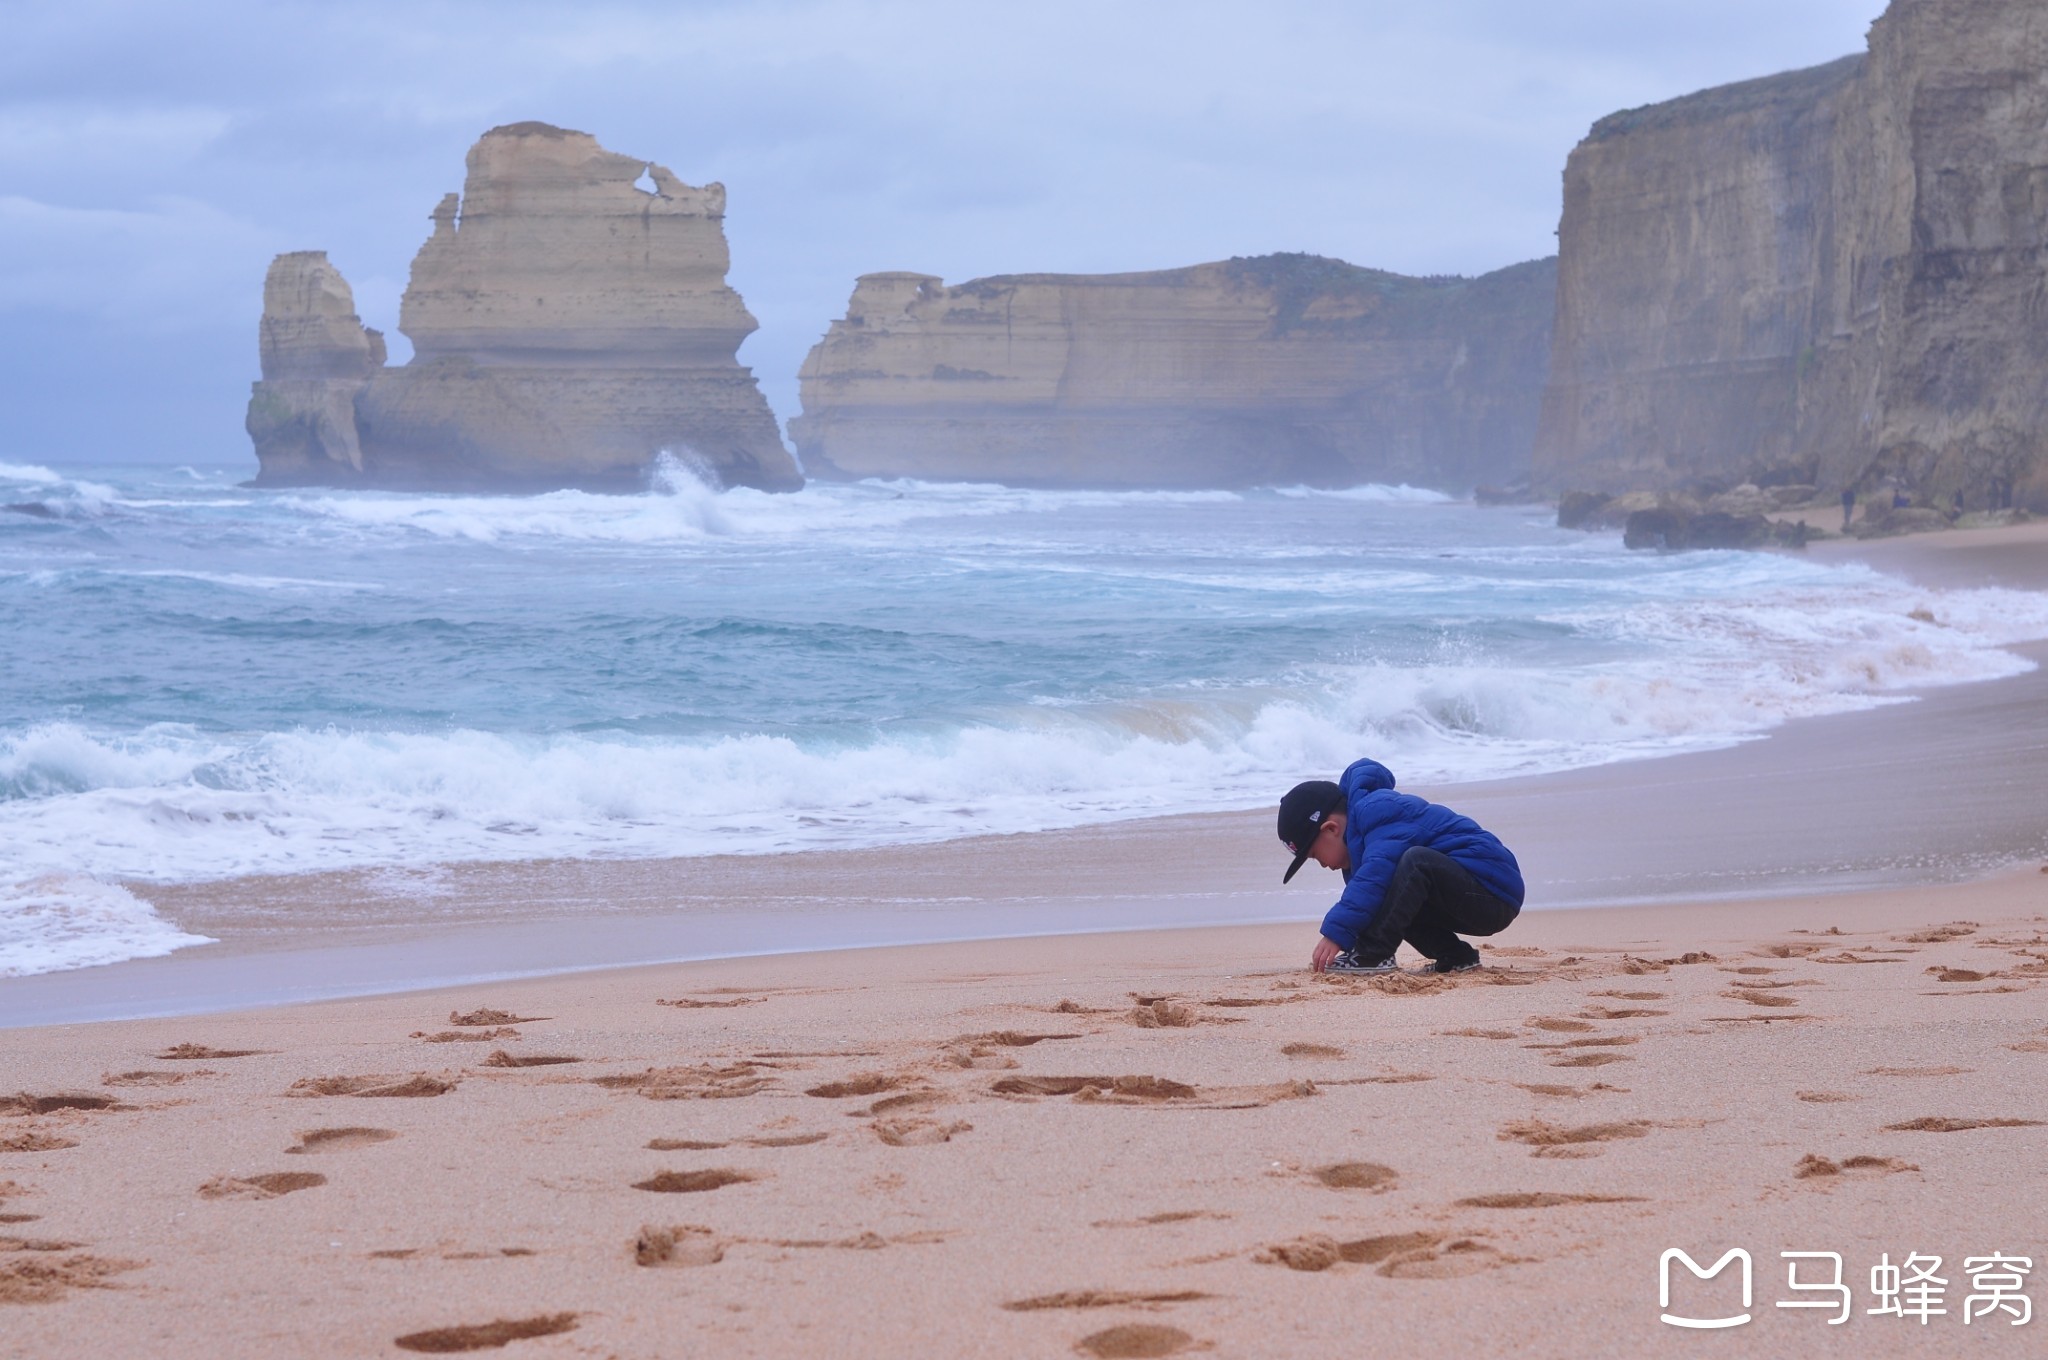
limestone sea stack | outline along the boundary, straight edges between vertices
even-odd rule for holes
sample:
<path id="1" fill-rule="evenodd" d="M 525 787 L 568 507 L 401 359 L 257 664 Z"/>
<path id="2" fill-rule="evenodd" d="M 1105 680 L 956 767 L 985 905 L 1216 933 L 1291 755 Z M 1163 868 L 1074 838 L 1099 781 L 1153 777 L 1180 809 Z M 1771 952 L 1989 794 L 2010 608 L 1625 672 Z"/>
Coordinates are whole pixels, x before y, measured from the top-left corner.
<path id="1" fill-rule="evenodd" d="M 384 367 L 381 337 L 359 325 L 346 283 L 318 251 L 280 256 L 271 266 L 262 325 L 263 380 L 255 386 L 247 424 L 260 461 L 258 485 L 325 484 L 432 490 L 637 489 L 663 452 L 694 462 L 725 484 L 791 490 L 802 482 L 752 374 L 736 361 L 737 348 L 757 324 L 728 283 L 723 186 L 689 187 L 663 166 L 606 151 L 589 135 L 529 121 L 492 129 L 469 151 L 464 192 L 446 196 L 432 214 L 433 232 L 415 258 L 399 321 L 415 353 L 403 367 Z"/>
<path id="2" fill-rule="evenodd" d="M 862 275 L 843 318 L 834 322 L 801 368 L 802 415 L 790 423 L 791 437 L 812 474 L 994 481 L 1016 485 L 1130 488 L 1215 488 L 1300 484 L 1335 487 L 1377 480 L 1453 488 L 1525 479 L 1545 378 L 1554 292 L 1554 260 L 1531 261 L 1476 278 L 1411 278 L 1304 254 L 1275 254 L 1155 272 L 1103 275 L 1023 274 L 948 285 L 935 276 L 905 272 Z"/>
<path id="3" fill-rule="evenodd" d="M 349 285 L 322 251 L 299 251 L 277 255 L 266 276 L 259 339 L 261 381 L 255 383 L 245 422 L 262 463 L 259 476 L 275 484 L 301 484 L 364 476 L 364 463 L 354 405 L 372 373 L 384 367 L 386 355 L 382 333 L 362 326 Z"/>
<path id="4" fill-rule="evenodd" d="M 1613 115 L 1596 124 L 1566 165 L 1553 367 L 1533 463 L 1539 485 L 1621 491 L 1748 481 L 1817 485 L 1822 494 L 1892 485 L 1925 502 L 1991 509 L 2017 500 L 2048 509 L 2048 36 L 2048 7 L 2036 0 L 1896 0 L 1870 30 L 1867 54 Z"/>

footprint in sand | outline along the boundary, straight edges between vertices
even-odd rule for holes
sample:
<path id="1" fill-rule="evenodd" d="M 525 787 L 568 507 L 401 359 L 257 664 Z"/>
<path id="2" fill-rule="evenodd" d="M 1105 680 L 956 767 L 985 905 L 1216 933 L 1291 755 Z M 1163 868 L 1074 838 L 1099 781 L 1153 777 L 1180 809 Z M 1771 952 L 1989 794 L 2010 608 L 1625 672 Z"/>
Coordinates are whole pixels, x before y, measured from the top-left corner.
<path id="1" fill-rule="evenodd" d="M 32 1153 L 54 1151 L 79 1146 L 76 1140 L 35 1130 L 0 1137 L 0 1152 Z"/>
<path id="2" fill-rule="evenodd" d="M 611 1090 L 631 1090 L 650 1100 L 721 1099 L 749 1097 L 769 1088 L 774 1081 L 753 1063 L 738 1063 L 718 1068 L 680 1066 L 648 1069 L 638 1073 L 619 1074 L 590 1078 L 592 1084 Z"/>
<path id="3" fill-rule="evenodd" d="M 1637 1007 L 1627 1008 L 1613 1008 L 1598 1006 L 1593 1006 L 1579 1013 L 1580 1017 L 1591 1020 L 1613 1020 L 1662 1017 L 1670 1014 L 1664 1010 Z"/>
<path id="4" fill-rule="evenodd" d="M 1336 1189 L 1358 1189 L 1381 1192 L 1394 1188 L 1398 1180 L 1398 1173 L 1388 1166 L 1370 1162 L 1348 1162 L 1321 1167 L 1312 1173 L 1313 1177 L 1324 1186 Z"/>
<path id="5" fill-rule="evenodd" d="M 1946 983 L 1970 983 L 1979 982 L 2004 976 L 2001 972 L 1993 971 L 1983 971 L 1961 968 L 1937 966 L 1926 968 L 1925 973 L 1934 977 L 1936 981 Z"/>
<path id="6" fill-rule="evenodd" d="M 1856 1155 L 1837 1161 L 1814 1154 L 1805 1154 L 1794 1168 L 1794 1179 L 1815 1179 L 1838 1178 L 1846 1174 L 1865 1172 L 1888 1174 L 1920 1171 L 1917 1165 L 1895 1158 L 1870 1155 Z"/>
<path id="7" fill-rule="evenodd" d="M 1130 1018 L 1133 1024 L 1141 1028 L 1167 1028 L 1190 1027 L 1199 1023 L 1201 1018 L 1191 1007 L 1160 999 L 1138 1004 L 1131 1013 Z"/>
<path id="8" fill-rule="evenodd" d="M 318 1154 L 351 1150 L 394 1139 L 398 1136 L 394 1131 L 369 1127 L 350 1126 L 302 1131 L 298 1133 L 299 1143 L 285 1150 L 287 1154 Z"/>
<path id="9" fill-rule="evenodd" d="M 1552 1192 L 1509 1192 L 1462 1198 L 1454 1202 L 1457 1207 L 1492 1209 L 1531 1209 L 1596 1204 L 1639 1203 L 1649 1202 L 1641 1197 L 1622 1195 L 1580 1194 Z"/>
<path id="10" fill-rule="evenodd" d="M 196 1069 L 189 1072 L 180 1072 L 153 1070 L 138 1070 L 121 1073 L 103 1073 L 101 1080 L 102 1086 L 121 1087 L 152 1087 L 177 1085 L 193 1078 L 220 1075 L 210 1069 Z"/>
<path id="11" fill-rule="evenodd" d="M 784 1148 L 814 1145 L 825 1141 L 829 1135 L 825 1133 L 815 1133 L 752 1137 L 742 1140 L 746 1145 L 759 1148 Z"/>
<path id="12" fill-rule="evenodd" d="M 1943 1077 L 1968 1074 L 1974 1070 L 1951 1065 L 1921 1067 L 1909 1066 L 1883 1066 L 1867 1070 L 1861 1075 L 1914 1078 L 1925 1077 Z"/>
<path id="13" fill-rule="evenodd" d="M 1497 1135 L 1499 1140 L 1520 1142 L 1531 1146 L 1536 1150 L 1530 1155 L 1540 1157 L 1584 1157 L 1598 1155 L 1601 1143 L 1645 1137 L 1651 1126 L 1643 1121 L 1617 1121 L 1578 1126 L 1560 1126 L 1540 1120 L 1524 1120 L 1505 1125 Z"/>
<path id="14" fill-rule="evenodd" d="M 1137 1292 L 1133 1291 L 1085 1289 L 1061 1292 L 1005 1302 L 1001 1306 L 1005 1311 L 1025 1312 L 1055 1310 L 1081 1310 L 1108 1307 L 1141 1306 L 1157 1306 L 1205 1300 L 1213 1296 L 1201 1291 L 1190 1290 Z"/>
<path id="15" fill-rule="evenodd" d="M 667 1227 L 643 1226 L 633 1246 L 634 1261 L 644 1267 L 697 1267 L 715 1264 L 723 1260 L 727 1244 L 711 1228 L 692 1225 L 677 1225 Z"/>
<path id="16" fill-rule="evenodd" d="M 1525 1026 L 1550 1032 L 1579 1033 L 1591 1032 L 1596 1027 L 1587 1021 L 1565 1017 L 1536 1016 L 1525 1020 Z"/>
<path id="17" fill-rule="evenodd" d="M 973 1124 L 958 1121 L 950 1123 L 921 1119 L 893 1119 L 878 1121 L 870 1125 L 881 1142 L 889 1146 L 927 1146 L 948 1142 L 958 1134 L 972 1131 Z"/>
<path id="18" fill-rule="evenodd" d="M 1437 1032 L 1444 1037 L 1466 1037 L 1490 1040 L 1507 1040 L 1521 1037 L 1518 1032 L 1509 1030 L 1484 1028 L 1464 1028 L 1454 1030 Z"/>
<path id="19" fill-rule="evenodd" d="M 583 1061 L 580 1057 L 565 1055 L 514 1055 L 503 1049 L 497 1049 L 481 1062 L 481 1066 L 500 1068 L 520 1068 L 569 1064 Z"/>
<path id="20" fill-rule="evenodd" d="M 1314 1235 L 1265 1248 L 1254 1256 L 1254 1261 L 1284 1265 L 1296 1271 L 1322 1272 L 1340 1263 L 1377 1265 L 1377 1274 L 1390 1278 L 1452 1278 L 1476 1273 L 1508 1262 L 1498 1251 L 1475 1237 L 1459 1237 L 1446 1241 L 1446 1234 L 1419 1230 L 1341 1242 L 1324 1235 Z"/>
<path id="21" fill-rule="evenodd" d="M 766 999 L 765 997 L 741 997 L 712 1000 L 689 998 L 665 999 L 657 998 L 654 1004 L 681 1009 L 717 1009 L 741 1007 L 756 1004 Z"/>
<path id="22" fill-rule="evenodd" d="M 512 1013 L 491 1008 L 482 1008 L 468 1013 L 450 1012 L 447 1023 L 460 1027 L 490 1027 L 543 1022 L 551 1017 L 522 1017 Z"/>
<path id="23" fill-rule="evenodd" d="M 1285 1045 L 1281 1050 L 1284 1056 L 1309 1059 L 1331 1059 L 1344 1057 L 1347 1053 L 1344 1049 L 1331 1045 L 1309 1042 L 1298 1042 Z"/>
<path id="24" fill-rule="evenodd" d="M 21 1239 L 0 1239 L 0 1285 L 0 1304 L 36 1304 L 56 1301 L 72 1290 L 117 1288 L 110 1277 L 144 1267 L 145 1262 L 97 1257 L 88 1253 L 59 1256 L 39 1247 L 9 1246 L 9 1241 L 19 1243 Z"/>
<path id="25" fill-rule="evenodd" d="M 1192 1099 L 1198 1095 L 1196 1087 L 1149 1075 L 1126 1075 L 1122 1076 L 1061 1076 L 1004 1078 L 992 1084 L 991 1090 L 997 1094 L 1035 1096 L 1074 1095 L 1091 1093 L 1146 1100 L 1169 1100 Z"/>
<path id="26" fill-rule="evenodd" d="M 1904 942 L 1920 944 L 1948 942 L 1975 934 L 1979 927 L 1978 923 L 1965 921 L 1945 924 L 1900 937 Z"/>
<path id="27" fill-rule="evenodd" d="M 1518 1088 L 1539 1095 L 1560 1098 L 1583 1098 L 1600 1092 L 1627 1093 L 1626 1088 L 1621 1088 L 1602 1082 L 1595 1082 L 1586 1087 L 1541 1083 L 1515 1083 Z"/>
<path id="28" fill-rule="evenodd" d="M 450 1261 L 491 1260 L 531 1257 L 539 1254 L 532 1249 L 521 1247 L 509 1247 L 492 1250 L 459 1250 L 444 1244 L 443 1249 L 433 1253 L 438 1259 Z M 376 1249 L 365 1254 L 369 1260 L 410 1260 L 421 1257 L 427 1253 L 420 1248 Z"/>
<path id="29" fill-rule="evenodd" d="M 1075 1344 L 1078 1350 L 1099 1360 L 1147 1360 L 1179 1354 L 1196 1343 L 1190 1334 L 1177 1328 L 1153 1324 L 1126 1323 L 1084 1336 Z"/>
<path id="30" fill-rule="evenodd" d="M 1838 1103 L 1858 1101 L 1863 1098 L 1850 1093 L 1822 1091 L 1800 1091 L 1795 1093 L 1797 1099 L 1810 1103 Z"/>
<path id="31" fill-rule="evenodd" d="M 1557 1068 L 1569 1068 L 1578 1069 L 1598 1067 L 1633 1060 L 1630 1055 L 1608 1052 L 1582 1052 L 1569 1054 L 1560 1054 L 1552 1058 L 1548 1065 Z"/>
<path id="32" fill-rule="evenodd" d="M 1883 1131 L 1904 1131 L 1950 1133 L 1990 1128 L 2037 1127 L 2048 1121 L 2018 1118 L 1960 1118 L 1929 1116 L 1882 1126 Z"/>
<path id="33" fill-rule="evenodd" d="M 301 1172 L 278 1172 L 240 1178 L 219 1176 L 204 1183 L 198 1189 L 199 1197 L 206 1199 L 270 1199 L 327 1184 L 327 1178 L 317 1173 Z"/>
<path id="34" fill-rule="evenodd" d="M 0 1115 L 39 1115 L 61 1110 L 100 1111 L 126 1110 L 132 1108 L 121 1104 L 113 1098 L 96 1094 L 64 1093 L 37 1095 L 24 1092 L 10 1097 L 0 1097 Z"/>
<path id="35" fill-rule="evenodd" d="M 300 1098 L 343 1096 L 368 1097 L 423 1098 L 437 1097 L 455 1089 L 458 1082 L 450 1079 L 439 1079 L 417 1073 L 408 1078 L 386 1075 L 341 1076 L 302 1079 L 295 1081 L 285 1095 Z"/>
<path id="36" fill-rule="evenodd" d="M 1607 990 L 1592 993 L 1592 995 L 1635 1001 L 1650 1001 L 1667 999 L 1668 993 L 1648 991 Z"/>
<path id="37" fill-rule="evenodd" d="M 478 1043 L 521 1039 L 522 1035 L 516 1028 L 498 1027 L 469 1033 L 459 1030 L 447 1030 L 433 1033 L 414 1031 L 408 1036 L 429 1043 Z"/>
<path id="38" fill-rule="evenodd" d="M 632 1188 L 657 1193 L 699 1193 L 717 1190 L 731 1185 L 750 1182 L 761 1178 L 755 1173 L 727 1168 L 718 1168 L 685 1172 L 663 1171 L 646 1180 L 634 1183 Z"/>
<path id="39" fill-rule="evenodd" d="M 1102 1220 L 1091 1223 L 1092 1228 L 1134 1228 L 1166 1225 L 1205 1219 L 1227 1220 L 1231 1218 L 1230 1214 L 1204 1210 L 1164 1211 L 1136 1219 L 1122 1220 Z"/>
<path id="40" fill-rule="evenodd" d="M 875 1073 L 856 1074 L 847 1080 L 827 1083 L 808 1089 L 805 1094 L 818 1098 L 835 1099 L 878 1094 L 895 1090 L 909 1082 L 911 1078 Z"/>
<path id="41" fill-rule="evenodd" d="M 1080 1034 L 1069 1032 L 1031 1033 L 1005 1030 L 965 1036 L 959 1042 L 988 1044 L 1004 1047 L 1029 1047 L 1045 1041 L 1070 1040 L 1086 1037 Z"/>
<path id="42" fill-rule="evenodd" d="M 1764 1007 L 1787 1008 L 1796 1006 L 1799 1002 L 1798 997 L 1780 995 L 1774 992 L 1756 990 L 1752 988 L 1738 988 L 1722 993 L 1724 997 L 1742 1001 L 1755 1006 Z"/>
<path id="43" fill-rule="evenodd" d="M 484 1324 L 433 1329 L 406 1334 L 395 1338 L 393 1344 L 404 1350 L 428 1353 L 451 1353 L 500 1348 L 513 1341 L 560 1334 L 576 1329 L 578 1313 L 564 1312 L 513 1320 L 498 1320 Z"/>
<path id="44" fill-rule="evenodd" d="M 194 1043 L 181 1043 L 172 1046 L 155 1055 L 158 1060 L 171 1061 L 230 1059 L 257 1055 L 267 1052 L 263 1050 L 237 1049 L 220 1049 Z"/>

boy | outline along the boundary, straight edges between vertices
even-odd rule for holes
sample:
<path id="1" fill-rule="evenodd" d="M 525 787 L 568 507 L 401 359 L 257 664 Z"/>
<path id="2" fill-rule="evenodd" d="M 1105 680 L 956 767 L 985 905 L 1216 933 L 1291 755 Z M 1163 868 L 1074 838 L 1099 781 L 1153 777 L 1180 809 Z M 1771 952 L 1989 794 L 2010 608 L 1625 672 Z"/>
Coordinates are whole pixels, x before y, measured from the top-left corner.
<path id="1" fill-rule="evenodd" d="M 1419 797 L 1395 792 L 1393 774 L 1377 762 L 1361 758 L 1344 771 L 1341 782 L 1310 781 L 1297 785 L 1280 801 L 1279 838 L 1295 857 L 1282 878 L 1287 883 L 1309 858 L 1344 875 L 1344 892 L 1325 917 L 1311 961 L 1314 972 L 1395 973 L 1394 953 L 1402 940 L 1433 961 L 1434 973 L 1462 972 L 1480 966 L 1479 952 L 1458 935 L 1491 936 L 1504 929 L 1518 916 L 1526 892 L 1516 859 L 1499 840 L 1470 819 Z"/>

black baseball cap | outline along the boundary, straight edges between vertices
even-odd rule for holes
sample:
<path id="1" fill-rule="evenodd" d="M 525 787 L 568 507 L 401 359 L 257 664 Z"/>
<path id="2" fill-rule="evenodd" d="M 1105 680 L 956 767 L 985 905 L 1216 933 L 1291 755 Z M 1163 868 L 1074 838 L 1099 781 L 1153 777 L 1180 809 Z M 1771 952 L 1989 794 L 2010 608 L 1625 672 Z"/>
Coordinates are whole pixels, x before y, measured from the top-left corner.
<path id="1" fill-rule="evenodd" d="M 1280 840 L 1295 856 L 1283 877 L 1283 884 L 1289 881 L 1308 859 L 1311 845 L 1320 833 L 1324 819 L 1328 814 L 1342 809 L 1344 802 L 1343 792 L 1338 784 L 1325 780 L 1313 780 L 1298 784 L 1282 798 L 1279 809 L 1278 832 Z"/>

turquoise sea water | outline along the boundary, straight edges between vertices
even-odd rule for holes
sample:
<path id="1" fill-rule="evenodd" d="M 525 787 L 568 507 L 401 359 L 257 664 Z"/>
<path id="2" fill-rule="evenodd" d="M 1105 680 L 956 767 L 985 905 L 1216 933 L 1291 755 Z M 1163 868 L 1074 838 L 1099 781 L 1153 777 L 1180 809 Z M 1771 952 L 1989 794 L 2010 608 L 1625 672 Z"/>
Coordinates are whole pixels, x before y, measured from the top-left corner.
<path id="1" fill-rule="evenodd" d="M 2001 644 L 2048 634 L 2048 602 L 2021 591 L 1928 592 L 1856 567 L 1762 554 L 1629 555 L 1612 536 L 1557 531 L 1543 509 L 1481 508 L 1405 488 L 1110 494 L 907 483 L 816 485 L 791 497 L 710 490 L 673 468 L 646 495 L 497 498 L 239 489 L 235 469 L 0 466 L 0 976 L 155 954 L 188 942 L 147 907 L 147 884 L 249 873 L 563 856 L 656 856 L 864 845 L 1267 803 L 1285 786 L 1372 752 L 1408 781 L 1440 783 L 1657 755 L 1752 737 L 1789 718 L 1885 702 L 1903 687 L 1988 678 L 2025 668 Z"/>

